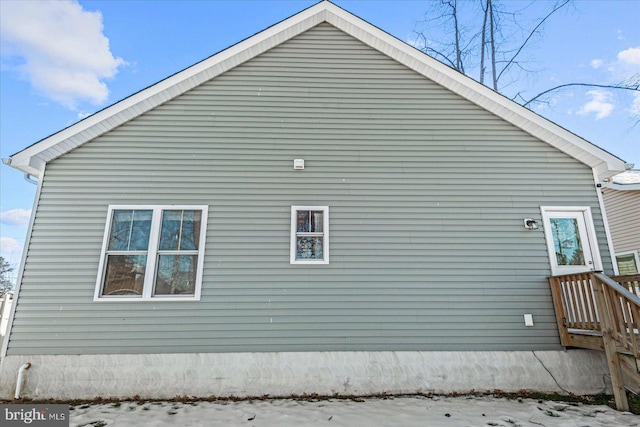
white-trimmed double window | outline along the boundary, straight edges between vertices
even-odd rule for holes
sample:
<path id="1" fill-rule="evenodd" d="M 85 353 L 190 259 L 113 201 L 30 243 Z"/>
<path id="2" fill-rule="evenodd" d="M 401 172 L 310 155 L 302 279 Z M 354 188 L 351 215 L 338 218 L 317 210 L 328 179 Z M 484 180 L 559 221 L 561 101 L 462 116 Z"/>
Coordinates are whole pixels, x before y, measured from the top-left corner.
<path id="1" fill-rule="evenodd" d="M 95 299 L 168 299 L 179 300 L 200 298 L 208 206 L 109 206 L 96 289 Z"/>
<path id="2" fill-rule="evenodd" d="M 291 243 L 290 264 L 329 264 L 329 210 L 328 206 L 291 206 Z"/>

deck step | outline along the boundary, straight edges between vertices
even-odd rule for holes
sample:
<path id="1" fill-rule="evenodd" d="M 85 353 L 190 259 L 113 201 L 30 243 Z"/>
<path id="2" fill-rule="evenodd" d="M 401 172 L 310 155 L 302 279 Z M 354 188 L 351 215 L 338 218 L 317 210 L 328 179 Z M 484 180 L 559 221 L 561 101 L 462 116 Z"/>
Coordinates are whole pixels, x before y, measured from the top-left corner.
<path id="1" fill-rule="evenodd" d="M 595 350 L 604 350 L 609 368 L 613 392 L 618 410 L 627 411 L 629 407 L 625 389 L 640 395 L 640 341 L 639 337 L 640 311 L 640 301 L 637 283 L 640 283 L 640 274 L 629 277 L 617 277 L 618 282 L 599 272 L 586 272 L 567 275 L 549 277 L 561 344 L 566 347 L 577 347 Z"/>

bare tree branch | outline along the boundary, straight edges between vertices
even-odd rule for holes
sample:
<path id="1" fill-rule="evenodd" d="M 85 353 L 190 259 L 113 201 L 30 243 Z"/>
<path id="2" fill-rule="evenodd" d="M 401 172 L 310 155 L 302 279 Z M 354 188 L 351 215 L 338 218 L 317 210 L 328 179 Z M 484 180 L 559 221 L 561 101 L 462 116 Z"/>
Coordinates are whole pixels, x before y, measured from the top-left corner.
<path id="1" fill-rule="evenodd" d="M 423 50 L 428 54 L 433 57 L 435 57 L 436 56 L 429 54 L 431 53 L 435 54 L 437 56 L 441 57 L 445 61 L 453 68 L 459 71 L 455 63 L 452 62 L 447 55 L 434 49 L 430 47 L 425 47 Z"/>
<path id="2" fill-rule="evenodd" d="M 530 33 L 513 56 L 501 71 L 498 75 L 497 80 L 499 80 L 502 75 L 510 66 L 514 62 L 516 58 L 522 51 L 528 43 L 533 36 L 549 17 L 562 8 L 568 4 L 572 0 L 566 0 L 558 6 L 557 6 L 542 19 Z"/>
<path id="3" fill-rule="evenodd" d="M 7 292 L 13 290 L 14 286 L 13 281 L 11 277 L 11 273 L 14 269 L 9 262 L 8 262 L 0 255 L 0 298 Z"/>
<path id="4" fill-rule="evenodd" d="M 624 83 L 611 85 L 588 83 L 571 83 L 559 85 L 555 87 L 551 88 L 540 93 L 526 102 L 521 105 L 527 108 L 527 106 L 541 97 L 551 92 L 564 88 L 572 86 L 592 87 L 612 89 L 622 90 L 639 91 L 640 93 L 640 81 L 635 83 L 625 84 Z"/>

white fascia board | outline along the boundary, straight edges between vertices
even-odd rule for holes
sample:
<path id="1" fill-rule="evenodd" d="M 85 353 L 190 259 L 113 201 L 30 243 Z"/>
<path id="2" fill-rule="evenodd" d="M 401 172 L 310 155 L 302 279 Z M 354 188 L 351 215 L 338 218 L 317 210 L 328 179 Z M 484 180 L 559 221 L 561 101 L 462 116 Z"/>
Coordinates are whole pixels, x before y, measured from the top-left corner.
<path id="1" fill-rule="evenodd" d="M 369 23 L 327 1 L 323 1 L 231 47 L 121 101 L 65 129 L 14 155 L 11 165 L 25 171 L 30 158 L 37 155 L 47 162 L 100 135 L 211 79 L 285 41 L 325 21 L 393 59 L 498 116 L 594 169 L 601 180 L 625 170 L 622 160 L 534 113 L 481 84 L 436 60 Z M 72 142 L 61 150 L 56 149 L 64 141 Z M 34 171 L 30 169 L 32 175 L 39 176 L 40 170 Z"/>

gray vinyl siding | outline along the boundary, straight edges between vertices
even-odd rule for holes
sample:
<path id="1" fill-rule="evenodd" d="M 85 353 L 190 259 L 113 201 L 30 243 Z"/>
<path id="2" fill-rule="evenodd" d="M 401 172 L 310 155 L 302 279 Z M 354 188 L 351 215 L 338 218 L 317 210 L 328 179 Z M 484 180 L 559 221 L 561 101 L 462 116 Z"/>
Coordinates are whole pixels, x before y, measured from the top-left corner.
<path id="1" fill-rule="evenodd" d="M 591 206 L 606 270 L 612 270 L 590 168 L 324 23 L 78 148 L 47 165 L 29 247 L 8 354 L 164 353 L 181 352 L 390 350 L 539 350 L 560 348 L 547 278 L 550 270 L 543 231 L 525 231 L 522 218 L 540 218 L 540 206 Z M 194 302 L 93 302 L 93 297 L 107 212 L 109 204 L 184 204 L 209 206 L 202 299 Z M 290 265 L 290 207 L 294 205 L 330 206 L 330 265 Z M 535 328 L 524 328 L 524 313 L 533 313 Z M 305 158 L 304 171 L 293 171 L 294 158 Z"/>
<path id="2" fill-rule="evenodd" d="M 640 190 L 625 191 L 621 191 L 609 188 L 603 188 L 602 192 L 606 211 L 611 233 L 613 246 L 616 253 L 627 252 L 635 250 L 640 253 Z"/>

